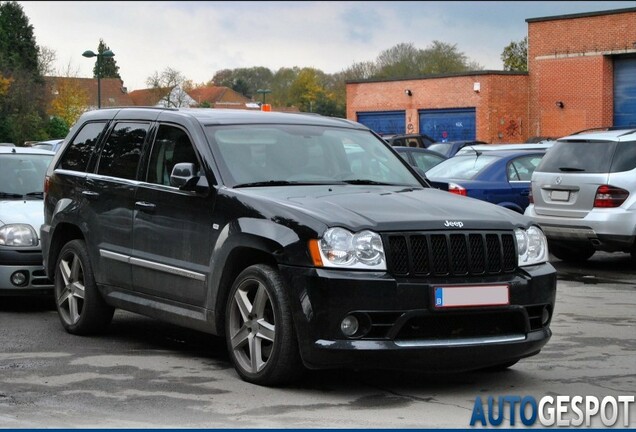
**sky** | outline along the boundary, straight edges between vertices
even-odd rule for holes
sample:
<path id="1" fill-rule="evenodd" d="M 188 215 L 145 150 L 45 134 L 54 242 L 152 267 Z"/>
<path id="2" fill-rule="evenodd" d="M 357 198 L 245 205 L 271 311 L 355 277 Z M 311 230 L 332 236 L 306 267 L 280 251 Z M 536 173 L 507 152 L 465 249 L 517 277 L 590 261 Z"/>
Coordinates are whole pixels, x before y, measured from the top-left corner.
<path id="1" fill-rule="evenodd" d="M 56 60 L 53 66 L 56 75 L 91 78 L 95 60 L 80 55 L 87 50 L 97 51 L 100 38 L 114 53 L 120 75 L 129 91 L 147 88 L 147 78 L 168 68 L 178 71 L 196 84 L 210 81 L 218 70 L 264 66 L 275 72 L 282 67 L 313 67 L 330 74 L 339 72 L 358 62 L 375 60 L 382 51 L 401 43 L 412 43 L 416 48 L 425 49 L 435 40 L 455 45 L 457 50 L 489 70 L 502 70 L 501 52 L 510 42 L 522 40 L 527 34 L 527 19 L 560 15 L 636 7 L 636 0 L 627 1 L 281 1 L 242 2 L 238 1 L 129 1 L 125 2 L 111 1 L 19 1 L 33 28 L 37 45 L 54 51 Z"/>

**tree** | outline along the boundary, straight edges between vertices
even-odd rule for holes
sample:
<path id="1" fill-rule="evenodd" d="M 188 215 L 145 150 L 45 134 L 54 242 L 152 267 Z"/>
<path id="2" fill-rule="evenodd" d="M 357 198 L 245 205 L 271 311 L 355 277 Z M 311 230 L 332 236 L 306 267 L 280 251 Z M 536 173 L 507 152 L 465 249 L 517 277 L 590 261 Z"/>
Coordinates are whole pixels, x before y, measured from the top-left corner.
<path id="1" fill-rule="evenodd" d="M 44 89 L 44 82 L 40 73 L 39 50 L 33 34 L 33 28 L 20 5 L 14 1 L 0 3 L 0 75 L 3 93 L 0 97 L 0 141 L 7 141 L 21 145 L 28 140 L 47 139 L 45 127 L 47 122 L 45 110 Z"/>
<path id="2" fill-rule="evenodd" d="M 501 55 L 504 70 L 509 71 L 528 71 L 528 64 L 527 57 L 528 59 L 527 48 L 528 40 L 526 35 L 522 40 L 517 42 L 513 41 L 507 46 L 504 49 Z"/>
<path id="3" fill-rule="evenodd" d="M 103 57 L 98 61 L 96 60 L 93 70 L 93 75 L 96 79 L 98 75 L 98 64 L 101 64 L 101 72 L 99 76 L 102 78 L 114 78 L 121 79 L 119 72 L 119 68 L 116 64 L 114 57 Z M 101 38 L 98 47 L 98 54 L 101 54 L 105 51 L 110 50 L 110 49 Z"/>
<path id="4" fill-rule="evenodd" d="M 440 74 L 460 72 L 464 72 L 483 68 L 475 62 L 470 62 L 465 54 L 459 51 L 456 44 L 450 44 L 435 40 L 421 54 L 421 63 L 422 65 L 421 74 Z"/>
<path id="5" fill-rule="evenodd" d="M 54 65 L 57 56 L 56 51 L 48 47 L 42 46 L 39 47 L 38 60 L 38 68 L 40 75 L 45 76 L 51 75 L 55 73 Z"/>
<path id="6" fill-rule="evenodd" d="M 67 126 L 72 125 L 77 121 L 81 114 L 85 112 L 90 103 L 88 94 L 75 80 L 61 78 L 57 80 L 57 97 L 50 103 L 49 114 L 54 117 L 63 120 Z"/>
<path id="7" fill-rule="evenodd" d="M 186 79 L 182 73 L 174 69 L 167 67 L 162 73 L 156 72 L 146 80 L 146 84 L 155 91 L 160 100 L 165 107 L 186 107 L 190 105 L 191 98 L 187 93 L 184 88 L 186 84 Z"/>
<path id="8" fill-rule="evenodd" d="M 412 43 L 402 43 L 381 52 L 376 59 L 376 70 L 375 77 L 380 78 L 398 78 L 413 77 L 420 74 L 422 68 L 420 64 L 421 50 L 417 49 Z"/>

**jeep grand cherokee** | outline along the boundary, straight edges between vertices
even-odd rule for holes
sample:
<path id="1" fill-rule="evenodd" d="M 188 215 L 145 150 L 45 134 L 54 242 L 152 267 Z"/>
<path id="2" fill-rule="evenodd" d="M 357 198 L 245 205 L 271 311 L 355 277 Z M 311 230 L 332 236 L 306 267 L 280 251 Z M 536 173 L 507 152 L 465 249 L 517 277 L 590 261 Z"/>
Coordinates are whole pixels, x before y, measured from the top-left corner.
<path id="1" fill-rule="evenodd" d="M 551 336 L 549 325 L 554 309 L 556 278 L 541 229 L 523 216 L 494 205 L 431 188 L 387 143 L 359 123 L 313 115 L 205 109 L 123 108 L 86 112 L 71 130 L 63 148 L 56 155 L 46 176 L 45 221 L 42 230 L 45 269 L 54 278 L 58 312 L 64 329 L 73 334 L 88 334 L 106 328 L 116 307 L 225 337 L 229 353 L 238 374 L 246 381 L 263 385 L 280 385 L 296 379 L 304 368 L 407 368 L 460 371 L 489 367 L 506 368 L 520 359 L 538 353 Z"/>

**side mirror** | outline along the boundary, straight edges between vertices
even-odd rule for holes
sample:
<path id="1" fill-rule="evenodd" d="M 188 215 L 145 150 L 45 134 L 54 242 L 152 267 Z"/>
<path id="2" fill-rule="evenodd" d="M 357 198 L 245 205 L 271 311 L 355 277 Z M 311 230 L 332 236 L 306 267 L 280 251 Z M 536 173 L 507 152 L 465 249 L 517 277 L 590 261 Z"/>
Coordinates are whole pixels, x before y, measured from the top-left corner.
<path id="1" fill-rule="evenodd" d="M 170 185 L 182 189 L 196 184 L 198 180 L 199 176 L 195 172 L 195 165 L 192 163 L 177 163 L 173 168 L 170 177 Z"/>

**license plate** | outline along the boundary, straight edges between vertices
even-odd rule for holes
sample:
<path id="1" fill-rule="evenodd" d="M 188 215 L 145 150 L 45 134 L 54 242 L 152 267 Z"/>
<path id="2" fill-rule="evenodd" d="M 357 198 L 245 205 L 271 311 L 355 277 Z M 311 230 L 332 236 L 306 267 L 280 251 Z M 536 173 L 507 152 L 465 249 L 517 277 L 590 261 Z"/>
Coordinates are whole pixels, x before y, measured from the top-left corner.
<path id="1" fill-rule="evenodd" d="M 568 201 L 569 199 L 569 191 L 568 191 L 555 190 L 551 191 L 550 196 L 553 201 Z"/>
<path id="2" fill-rule="evenodd" d="M 434 294 L 435 308 L 471 307 L 509 305 L 509 285 L 476 285 L 474 286 L 454 286 L 434 287 Z"/>

